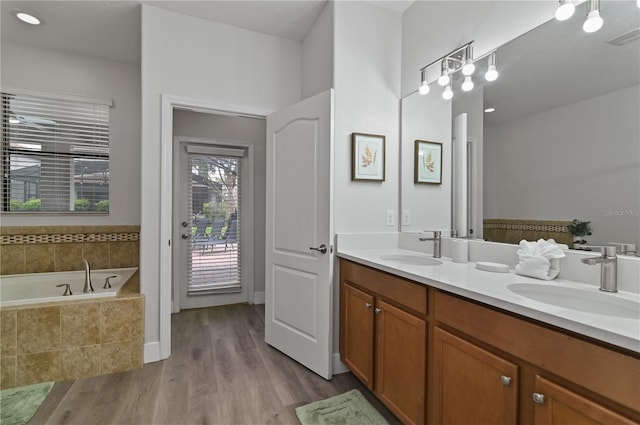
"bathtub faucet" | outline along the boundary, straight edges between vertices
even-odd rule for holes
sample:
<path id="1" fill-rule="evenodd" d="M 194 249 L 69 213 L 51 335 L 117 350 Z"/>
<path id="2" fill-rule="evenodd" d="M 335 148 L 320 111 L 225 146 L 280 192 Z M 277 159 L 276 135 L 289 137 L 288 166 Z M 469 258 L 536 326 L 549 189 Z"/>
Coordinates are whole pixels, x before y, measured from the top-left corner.
<path id="1" fill-rule="evenodd" d="M 92 285 L 91 278 L 91 272 L 90 265 L 88 261 L 88 260 L 83 258 L 82 261 L 84 266 L 85 272 L 85 278 L 83 292 L 86 293 L 94 292 L 94 289 Z"/>

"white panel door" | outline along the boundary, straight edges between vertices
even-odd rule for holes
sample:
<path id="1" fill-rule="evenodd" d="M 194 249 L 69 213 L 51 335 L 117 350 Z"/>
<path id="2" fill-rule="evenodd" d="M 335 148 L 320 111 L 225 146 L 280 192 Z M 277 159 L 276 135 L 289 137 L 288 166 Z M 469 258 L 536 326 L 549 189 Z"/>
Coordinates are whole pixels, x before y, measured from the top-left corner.
<path id="1" fill-rule="evenodd" d="M 332 195 L 333 183 L 332 162 L 333 140 L 333 90 L 328 90 L 267 117 L 267 167 L 265 312 L 265 341 L 326 379 L 331 378 L 331 353 L 333 274 L 332 236 Z"/>
<path id="2" fill-rule="evenodd" d="M 468 169 L 467 146 L 467 113 L 462 113 L 454 118 L 453 122 L 452 145 L 453 167 L 454 171 L 452 176 L 453 182 L 453 229 L 457 230 L 459 237 L 467 237 L 469 226 L 468 222 L 469 218 L 468 213 Z"/>

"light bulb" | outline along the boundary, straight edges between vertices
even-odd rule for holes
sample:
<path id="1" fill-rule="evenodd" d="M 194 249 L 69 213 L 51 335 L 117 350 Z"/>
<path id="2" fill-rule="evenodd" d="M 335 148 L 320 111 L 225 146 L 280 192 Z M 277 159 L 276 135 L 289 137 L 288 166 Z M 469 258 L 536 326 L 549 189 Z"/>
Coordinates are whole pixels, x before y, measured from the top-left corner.
<path id="1" fill-rule="evenodd" d="M 487 72 L 485 74 L 485 79 L 490 82 L 494 81 L 498 78 L 499 74 L 497 70 L 495 65 L 489 65 Z"/>
<path id="2" fill-rule="evenodd" d="M 450 85 L 447 85 L 444 90 L 442 94 L 443 99 L 448 100 L 452 99 L 453 97 L 453 92 Z"/>
<path id="3" fill-rule="evenodd" d="M 563 21 L 568 19 L 573 15 L 575 11 L 575 7 L 572 0 L 560 0 L 560 4 L 555 14 L 555 18 L 560 21 Z"/>
<path id="4" fill-rule="evenodd" d="M 438 84 L 442 86 L 445 86 L 449 84 L 450 82 L 450 78 L 448 74 L 442 74 L 438 79 Z"/>
<path id="5" fill-rule="evenodd" d="M 471 78 L 471 76 L 466 76 L 468 77 L 465 77 L 464 81 L 461 86 L 462 90 L 466 92 L 470 91 L 474 88 L 474 84 Z"/>
<path id="6" fill-rule="evenodd" d="M 489 107 L 485 109 L 484 110 L 485 113 L 490 113 L 495 111 L 495 108 L 491 107 Z"/>
<path id="7" fill-rule="evenodd" d="M 470 58 L 465 61 L 465 63 L 462 68 L 462 73 L 467 76 L 469 76 L 473 74 L 475 70 L 475 66 L 472 60 Z"/>
<path id="8" fill-rule="evenodd" d="M 637 0 L 637 7 L 640 8 L 640 0 Z"/>
<path id="9" fill-rule="evenodd" d="M 15 16 L 22 21 L 28 24 L 35 25 L 39 25 L 41 22 L 38 18 L 31 14 L 24 12 L 17 12 L 16 11 Z"/>
<path id="10" fill-rule="evenodd" d="M 429 85 L 425 80 L 420 87 L 419 89 L 419 93 L 422 95 L 425 95 L 429 93 L 430 89 Z"/>
<path id="11" fill-rule="evenodd" d="M 600 16 L 599 10 L 593 10 L 589 12 L 586 20 L 583 25 L 583 30 L 588 33 L 592 33 L 597 31 L 601 28 L 603 24 L 603 20 Z"/>

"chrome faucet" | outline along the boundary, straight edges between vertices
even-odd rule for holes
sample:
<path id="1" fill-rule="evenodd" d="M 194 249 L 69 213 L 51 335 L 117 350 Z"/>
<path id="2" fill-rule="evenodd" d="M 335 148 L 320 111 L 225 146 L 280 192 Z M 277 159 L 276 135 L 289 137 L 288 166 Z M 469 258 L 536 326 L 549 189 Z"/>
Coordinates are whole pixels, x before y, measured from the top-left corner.
<path id="1" fill-rule="evenodd" d="M 601 273 L 600 290 L 607 292 L 617 292 L 617 262 L 616 247 L 612 246 L 602 247 L 602 255 L 599 257 L 593 257 L 580 259 L 582 262 L 589 265 L 594 265 L 601 264 Z"/>
<path id="2" fill-rule="evenodd" d="M 82 261 L 84 266 L 85 272 L 85 278 L 83 292 L 86 293 L 94 292 L 94 289 L 92 285 L 91 278 L 91 272 L 90 265 L 88 261 L 88 260 L 83 258 Z"/>
<path id="3" fill-rule="evenodd" d="M 433 258 L 441 258 L 441 231 L 437 230 L 426 230 L 423 232 L 429 232 L 433 233 L 433 238 L 427 238 L 421 236 L 417 239 L 422 242 L 427 241 L 434 241 L 433 250 Z"/>

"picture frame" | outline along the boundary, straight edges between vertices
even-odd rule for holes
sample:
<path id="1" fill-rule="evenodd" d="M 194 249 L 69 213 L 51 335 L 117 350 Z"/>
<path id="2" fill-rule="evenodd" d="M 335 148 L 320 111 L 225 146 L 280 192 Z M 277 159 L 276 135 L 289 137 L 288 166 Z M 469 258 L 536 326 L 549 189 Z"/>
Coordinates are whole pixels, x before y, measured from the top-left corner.
<path id="1" fill-rule="evenodd" d="M 385 148 L 386 138 L 384 135 L 380 135 L 361 133 L 352 133 L 352 181 L 377 181 L 381 182 L 385 180 L 385 160 L 386 152 Z"/>
<path id="2" fill-rule="evenodd" d="M 442 184 L 442 167 L 443 145 L 442 143 L 420 140 L 415 140 L 414 167 L 414 184 L 432 184 L 437 185 Z"/>

